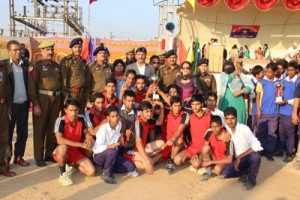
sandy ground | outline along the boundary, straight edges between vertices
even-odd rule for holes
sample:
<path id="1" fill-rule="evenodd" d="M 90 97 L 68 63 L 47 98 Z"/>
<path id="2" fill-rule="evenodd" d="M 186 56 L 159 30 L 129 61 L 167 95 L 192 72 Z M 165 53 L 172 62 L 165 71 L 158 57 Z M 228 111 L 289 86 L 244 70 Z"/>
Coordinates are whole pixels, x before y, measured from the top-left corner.
<path id="1" fill-rule="evenodd" d="M 74 173 L 73 180 L 75 184 L 71 186 L 63 186 L 58 182 L 59 170 L 56 164 L 48 164 L 48 166 L 43 168 L 37 167 L 34 163 L 33 157 L 32 126 L 30 126 L 29 138 L 27 144 L 25 159 L 30 162 L 30 167 L 22 167 L 12 164 L 12 169 L 18 175 L 10 179 L 0 175 L 0 199 L 45 199 L 49 200 L 60 199 L 108 199 L 141 200 L 145 199 L 158 200 L 167 200 L 171 199 L 178 200 L 196 200 L 200 199 L 223 200 L 229 199 L 233 200 L 237 199 L 242 200 L 295 200 L 300 199 L 299 191 L 300 185 L 300 170 L 294 169 L 295 161 L 288 164 L 283 163 L 281 158 L 276 158 L 274 162 L 269 162 L 262 158 L 262 162 L 257 182 L 257 186 L 251 191 L 243 191 L 241 183 L 236 179 L 221 180 L 216 178 L 203 182 L 198 179 L 199 174 L 189 171 L 189 164 L 177 168 L 173 175 L 168 175 L 164 167 L 165 163 L 161 163 L 155 167 L 156 171 L 153 175 L 148 175 L 140 170 L 140 177 L 132 178 L 117 173 L 116 178 L 117 184 L 113 185 L 104 184 L 99 175 L 102 168 L 97 168 L 99 173 L 94 177 L 86 177 L 78 172 Z"/>

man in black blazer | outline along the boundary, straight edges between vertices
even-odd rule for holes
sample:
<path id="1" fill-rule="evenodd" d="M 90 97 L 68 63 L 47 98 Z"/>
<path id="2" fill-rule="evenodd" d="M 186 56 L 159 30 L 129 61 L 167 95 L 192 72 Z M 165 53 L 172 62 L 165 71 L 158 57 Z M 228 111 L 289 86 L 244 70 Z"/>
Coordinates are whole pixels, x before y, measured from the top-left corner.
<path id="1" fill-rule="evenodd" d="M 152 66 L 146 63 L 147 51 L 145 47 L 140 47 L 136 49 L 136 56 L 135 54 L 136 62 L 132 64 L 131 64 L 126 67 L 126 71 L 130 69 L 132 69 L 136 71 L 137 75 L 139 75 L 140 74 L 145 76 L 146 78 L 146 85 L 148 86 L 150 85 L 150 81 L 149 79 L 151 75 L 155 74 L 155 68 Z"/>
<path id="2" fill-rule="evenodd" d="M 9 143 L 7 151 L 6 160 L 6 166 L 10 169 L 10 161 L 13 154 L 14 156 L 13 163 L 24 167 L 30 164 L 23 159 L 25 150 L 28 133 L 28 115 L 29 103 L 27 90 L 28 68 L 29 64 L 28 61 L 21 59 L 21 53 L 22 48 L 19 42 L 15 40 L 8 41 L 7 47 L 10 58 L 3 60 L 7 68 L 9 77 L 9 81 L 12 90 L 11 95 L 11 100 L 12 104 L 11 111 L 9 127 Z M 12 148 L 12 142 L 15 125 L 17 126 L 16 130 L 17 136 L 16 142 L 14 146 L 14 154 Z"/>

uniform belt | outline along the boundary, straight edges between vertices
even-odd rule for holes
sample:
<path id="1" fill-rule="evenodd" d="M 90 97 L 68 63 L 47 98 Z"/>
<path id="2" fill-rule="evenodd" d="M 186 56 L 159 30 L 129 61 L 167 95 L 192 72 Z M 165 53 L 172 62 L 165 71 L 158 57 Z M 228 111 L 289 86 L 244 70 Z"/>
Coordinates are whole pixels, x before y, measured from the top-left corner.
<path id="1" fill-rule="evenodd" d="M 53 91 L 43 90 L 39 90 L 39 93 L 42 94 L 52 96 L 56 96 L 60 95 L 61 92 L 59 91 Z"/>
<path id="2" fill-rule="evenodd" d="M 82 92 L 84 90 L 82 89 L 74 88 L 70 88 L 70 91 L 77 93 Z"/>
<path id="3" fill-rule="evenodd" d="M 1 104 L 5 103 L 5 99 L 0 99 L 0 104 Z"/>

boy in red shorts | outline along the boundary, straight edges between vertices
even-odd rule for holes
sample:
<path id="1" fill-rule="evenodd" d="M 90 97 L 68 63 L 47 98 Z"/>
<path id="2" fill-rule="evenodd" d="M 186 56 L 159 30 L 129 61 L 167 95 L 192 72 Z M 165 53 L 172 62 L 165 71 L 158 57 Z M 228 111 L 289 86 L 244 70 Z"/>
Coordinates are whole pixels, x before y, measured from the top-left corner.
<path id="1" fill-rule="evenodd" d="M 94 176 L 96 171 L 95 167 L 89 159 L 82 152 L 83 149 L 91 150 L 93 142 L 93 138 L 86 129 L 85 120 L 84 115 L 78 115 L 79 109 L 80 104 L 78 100 L 74 99 L 68 99 L 64 106 L 66 115 L 58 118 L 55 125 L 55 130 L 54 130 L 58 145 L 54 152 L 54 158 L 58 163 L 61 174 L 59 180 L 63 185 L 70 185 L 74 183 L 71 179 L 72 172 L 72 168 L 66 163 L 71 163 L 78 166 L 79 171 L 83 173 L 88 176 Z"/>
<path id="2" fill-rule="evenodd" d="M 194 94 L 191 98 L 191 103 L 192 113 L 190 116 L 190 130 L 192 141 L 187 148 L 182 151 L 177 155 L 175 156 L 174 161 L 176 165 L 180 165 L 184 163 L 187 159 L 191 159 L 193 156 L 197 156 L 197 154 L 200 154 L 203 146 L 205 142 L 204 137 L 205 134 L 207 130 L 210 126 L 211 112 L 207 112 L 202 109 L 204 104 L 204 99 L 202 95 L 200 94 Z"/>
<path id="3" fill-rule="evenodd" d="M 224 168 L 227 164 L 231 164 L 233 159 L 233 144 L 230 139 L 230 134 L 223 129 L 222 120 L 220 116 L 215 115 L 211 117 L 211 121 L 210 123 L 211 127 L 206 133 L 204 137 L 205 141 L 204 147 L 202 149 L 202 154 L 203 162 L 198 158 L 193 159 L 192 163 L 194 168 L 199 168 L 202 162 L 202 167 L 206 167 L 206 172 L 200 178 L 200 180 L 205 181 L 214 176 L 221 174 Z M 214 168 L 214 170 L 211 169 Z"/>
<path id="4" fill-rule="evenodd" d="M 189 122 L 189 117 L 188 113 L 184 112 L 182 108 L 182 98 L 179 96 L 175 96 L 170 98 L 170 109 L 167 115 L 166 115 L 163 129 L 165 134 L 166 145 L 165 149 L 161 152 L 159 153 L 161 154 L 166 158 L 168 158 L 166 167 L 168 171 L 169 175 L 173 173 L 175 169 L 174 163 L 174 159 L 175 157 L 182 148 L 184 142 L 183 137 L 183 133 L 185 129 Z"/>
<path id="5" fill-rule="evenodd" d="M 127 159 L 133 161 L 137 168 L 141 169 L 145 169 L 148 174 L 153 174 L 153 165 L 160 160 L 162 156 L 158 153 L 164 148 L 165 144 L 163 140 L 156 140 L 151 142 L 147 144 L 147 140 L 148 136 L 149 128 L 154 125 L 159 126 L 163 124 L 164 112 L 163 113 L 164 108 L 162 103 L 157 101 L 153 105 L 148 101 L 142 101 L 139 106 L 139 115 L 133 123 L 131 129 L 131 134 L 129 135 L 126 134 L 126 140 L 125 145 L 123 150 L 124 154 L 123 156 Z M 161 110 L 159 116 L 157 120 L 152 119 L 152 110 L 155 105 L 159 105 Z"/>

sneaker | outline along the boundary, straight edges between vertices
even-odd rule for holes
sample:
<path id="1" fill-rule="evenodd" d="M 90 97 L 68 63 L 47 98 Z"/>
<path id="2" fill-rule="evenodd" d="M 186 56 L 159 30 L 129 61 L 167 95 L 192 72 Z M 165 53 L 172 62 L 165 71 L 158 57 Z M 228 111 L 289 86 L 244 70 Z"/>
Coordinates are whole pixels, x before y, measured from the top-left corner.
<path id="1" fill-rule="evenodd" d="M 139 176 L 138 172 L 135 170 L 131 172 L 128 172 L 127 175 L 131 177 L 135 177 Z"/>
<path id="2" fill-rule="evenodd" d="M 273 156 L 269 154 L 270 155 L 266 155 L 267 160 L 270 161 L 274 161 L 274 160 Z"/>
<path id="3" fill-rule="evenodd" d="M 210 175 L 207 173 L 205 173 L 198 178 L 202 181 L 207 181 L 208 179 L 213 177 L 217 175 L 214 174 Z"/>
<path id="4" fill-rule="evenodd" d="M 197 172 L 197 173 L 202 175 L 202 174 L 206 173 L 206 169 L 204 168 L 199 168 Z"/>
<path id="5" fill-rule="evenodd" d="M 116 184 L 116 182 L 114 178 L 110 176 L 108 176 L 103 175 L 102 174 L 101 179 L 103 179 L 105 183 L 110 184 Z"/>
<path id="6" fill-rule="evenodd" d="M 243 185 L 243 189 L 246 190 L 251 190 L 254 186 L 252 182 L 251 184 L 251 182 L 247 180 Z"/>
<path id="7" fill-rule="evenodd" d="M 65 172 L 60 176 L 59 180 L 60 184 L 61 182 L 63 186 L 68 186 L 73 184 L 73 182 L 71 178 L 68 173 L 69 172 Z"/>
<path id="8" fill-rule="evenodd" d="M 167 167 L 168 174 L 173 174 L 175 170 L 175 165 L 173 164 L 167 164 L 166 169 Z"/>
<path id="9" fill-rule="evenodd" d="M 71 165 L 66 164 L 65 168 L 66 170 L 65 174 L 66 172 L 67 174 L 70 178 L 72 178 L 74 169 Z"/>
<path id="10" fill-rule="evenodd" d="M 192 165 L 187 169 L 192 172 L 197 172 L 198 170 L 199 169 L 195 169 Z"/>
<path id="11" fill-rule="evenodd" d="M 278 157 L 283 157 L 283 152 L 281 152 L 277 151 L 273 153 L 273 156 Z"/>
<path id="12" fill-rule="evenodd" d="M 239 177 L 238 181 L 244 183 L 246 183 L 248 178 L 248 176 L 247 175 L 243 175 Z"/>
<path id="13" fill-rule="evenodd" d="M 283 162 L 287 163 L 292 161 L 294 158 L 294 156 L 293 155 L 289 156 L 287 154 L 283 160 Z"/>

